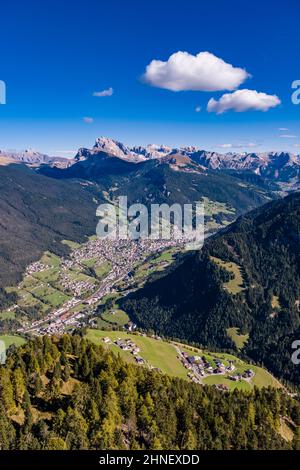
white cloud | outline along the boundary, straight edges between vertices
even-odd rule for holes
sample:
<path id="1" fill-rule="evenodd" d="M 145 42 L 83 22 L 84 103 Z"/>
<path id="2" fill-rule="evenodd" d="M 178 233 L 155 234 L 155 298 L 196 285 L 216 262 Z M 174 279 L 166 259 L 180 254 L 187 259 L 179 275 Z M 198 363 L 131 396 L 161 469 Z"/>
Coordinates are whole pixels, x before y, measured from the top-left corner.
<path id="1" fill-rule="evenodd" d="M 282 127 L 283 128 L 278 128 L 278 130 L 284 132 L 284 131 L 288 131 L 290 129 L 286 128 Z"/>
<path id="2" fill-rule="evenodd" d="M 292 134 L 284 134 L 280 135 L 280 138 L 285 138 L 290 139 L 297 138 L 297 136 Z"/>
<path id="3" fill-rule="evenodd" d="M 281 102 L 279 98 L 275 95 L 269 95 L 265 93 L 261 92 L 257 92 L 256 90 L 242 89 L 243 90 L 238 90 L 232 93 L 225 94 L 218 100 L 213 99 L 215 98 L 210 99 L 207 106 L 207 112 L 214 112 L 218 114 L 221 114 L 231 109 L 237 112 L 243 112 L 251 110 L 262 111 L 266 111 L 274 107 L 278 106 Z"/>
<path id="4" fill-rule="evenodd" d="M 107 88 L 109 89 L 105 89 L 101 91 L 95 91 L 93 94 L 93 96 L 97 97 L 101 97 L 112 96 L 114 91 L 112 87 Z"/>
<path id="5" fill-rule="evenodd" d="M 233 144 L 229 143 L 223 143 L 225 144 L 220 144 L 219 147 L 224 149 L 228 149 L 233 147 Z"/>
<path id="6" fill-rule="evenodd" d="M 146 71 L 143 76 L 144 80 L 149 84 L 153 86 L 174 91 L 192 90 L 209 91 L 234 90 L 250 76 L 244 69 L 235 67 L 212 54 L 208 52 L 201 52 L 194 56 L 186 52 L 178 51 L 170 56 L 167 61 L 156 60 L 152 60 L 146 68 Z"/>
<path id="7" fill-rule="evenodd" d="M 84 117 L 83 120 L 84 122 L 90 124 L 94 122 L 94 119 L 91 117 Z"/>
<path id="8" fill-rule="evenodd" d="M 245 147 L 252 148 L 258 147 L 260 145 L 254 142 L 250 142 L 246 145 L 245 146 Z"/>
<path id="9" fill-rule="evenodd" d="M 77 152 L 77 150 L 75 149 L 73 150 L 51 150 L 48 152 L 50 155 L 57 156 L 66 157 L 66 158 L 75 156 Z"/>
<path id="10" fill-rule="evenodd" d="M 197 113 L 201 112 L 201 108 L 202 110 L 201 106 L 196 106 L 195 111 Z"/>
<path id="11" fill-rule="evenodd" d="M 235 149 L 248 148 L 254 148 L 260 145 L 254 142 L 249 142 L 247 143 L 228 143 L 220 144 L 219 147 L 224 149 L 237 148 Z"/>

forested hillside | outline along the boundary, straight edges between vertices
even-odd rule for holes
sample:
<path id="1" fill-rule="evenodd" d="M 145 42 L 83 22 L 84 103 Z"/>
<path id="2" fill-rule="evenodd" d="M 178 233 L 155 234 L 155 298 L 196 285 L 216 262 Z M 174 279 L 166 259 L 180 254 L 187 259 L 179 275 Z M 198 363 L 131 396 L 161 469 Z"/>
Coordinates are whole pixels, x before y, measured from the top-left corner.
<path id="1" fill-rule="evenodd" d="M 258 362 L 262 363 L 279 377 L 300 385 L 300 376 L 298 368 L 291 362 L 292 342 L 300 337 L 300 318 L 299 314 L 300 294 L 300 194 L 293 194 L 282 200 L 273 202 L 242 217 L 228 228 L 208 240 L 200 253 L 194 253 L 187 257 L 178 268 L 163 278 L 147 285 L 126 299 L 123 305 L 133 320 L 143 327 L 170 336 L 197 342 L 207 346 L 222 348 L 236 348 L 229 331 L 233 328 L 239 329 L 239 334 L 243 334 L 245 339 L 243 353 Z"/>
<path id="2" fill-rule="evenodd" d="M 282 391 L 269 388 L 250 392 L 221 392 L 211 387 L 204 387 L 126 363 L 112 353 L 77 336 L 65 336 L 58 338 L 45 336 L 32 341 L 10 353 L 5 366 L 0 366 L 0 449 L 205 449 L 284 449 L 299 448 L 300 405 Z M 289 428 L 294 438 L 288 441 L 282 437 L 285 423 L 289 423 Z"/>
<path id="3" fill-rule="evenodd" d="M 94 199 L 93 188 L 69 181 L 65 182 L 43 176 L 21 164 L 0 166 L 0 287 L 11 285 L 20 279 L 21 274 L 29 263 L 40 258 L 41 254 L 47 250 L 60 254 L 67 253 L 67 246 L 58 242 L 64 239 L 79 241 L 85 240 L 87 235 L 94 234 L 97 221 L 95 214 L 97 203 Z M 1 307 L 5 306 L 4 299 Z"/>

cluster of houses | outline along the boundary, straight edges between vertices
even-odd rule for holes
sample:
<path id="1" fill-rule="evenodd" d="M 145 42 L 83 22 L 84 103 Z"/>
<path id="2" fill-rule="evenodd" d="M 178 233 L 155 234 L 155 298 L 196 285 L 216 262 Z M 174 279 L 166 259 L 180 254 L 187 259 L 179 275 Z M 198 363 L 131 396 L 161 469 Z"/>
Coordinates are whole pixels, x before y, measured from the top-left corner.
<path id="1" fill-rule="evenodd" d="M 31 275 L 35 273 L 37 273 L 44 270 L 48 268 L 48 266 L 44 265 L 42 262 L 38 261 L 31 264 L 26 268 L 25 275 Z"/>
<path id="2" fill-rule="evenodd" d="M 98 239 L 92 240 L 79 247 L 72 250 L 69 256 L 61 259 L 59 286 L 65 292 L 72 296 L 69 302 L 60 305 L 58 309 L 52 310 L 48 315 L 38 322 L 32 324 L 28 327 L 25 323 L 20 331 L 27 332 L 31 331 L 36 334 L 45 334 L 45 323 L 51 323 L 51 327 L 46 327 L 47 333 L 58 332 L 63 332 L 66 327 L 69 329 L 70 325 L 66 323 L 64 315 L 80 303 L 87 306 L 82 308 L 83 313 L 90 313 L 88 306 L 93 306 L 97 304 L 108 294 L 118 289 L 118 283 L 124 280 L 127 290 L 135 283 L 134 278 L 128 278 L 128 273 L 132 272 L 133 268 L 144 260 L 152 253 L 158 253 L 164 249 L 174 245 L 174 241 L 166 240 L 108 240 Z M 110 262 L 110 271 L 101 279 L 101 283 L 87 279 L 73 279 L 69 276 L 67 271 L 76 268 L 83 268 L 85 261 L 91 259 L 95 260 L 95 266 L 99 266 L 104 263 Z M 49 268 L 50 267 L 39 261 L 28 266 L 25 274 L 31 274 L 39 272 Z M 133 323 L 129 322 L 127 327 L 128 331 L 134 331 L 137 326 Z M 61 321 L 57 321 L 60 316 Z M 74 323 L 77 328 L 78 323 Z M 74 318 L 75 321 L 79 319 Z"/>
<path id="3" fill-rule="evenodd" d="M 255 374 L 253 370 L 247 369 L 241 373 L 231 374 L 235 369 L 234 361 L 229 361 L 228 365 L 224 365 L 220 359 L 214 357 L 214 361 L 209 362 L 205 356 L 191 355 L 184 351 L 179 351 L 179 355 L 178 357 L 181 361 L 185 368 L 189 370 L 188 376 L 193 382 L 200 383 L 202 382 L 202 379 L 210 375 L 223 375 L 227 378 L 233 381 L 239 381 L 244 380 L 248 381 L 252 379 Z M 223 384 L 218 384 L 217 387 L 218 388 L 225 391 L 229 388 Z"/>
<path id="4" fill-rule="evenodd" d="M 79 280 L 73 279 L 69 276 L 67 274 L 63 273 L 61 277 L 61 284 L 66 291 L 72 292 L 73 297 L 74 296 L 79 296 L 86 292 L 93 291 L 95 288 L 95 284 L 89 280 L 85 280 L 81 279 Z"/>
<path id="5" fill-rule="evenodd" d="M 206 357 L 204 356 L 201 357 L 197 355 L 190 355 L 184 351 L 180 351 L 180 355 L 181 361 L 185 368 L 191 371 L 188 375 L 194 375 L 190 373 L 193 373 L 197 376 L 204 377 L 211 374 L 224 374 L 233 371 L 235 367 L 232 361 L 229 361 L 229 365 L 225 366 L 219 359 L 214 359 L 214 365 L 207 361 Z"/>
<path id="6" fill-rule="evenodd" d="M 239 373 L 235 375 L 229 376 L 228 378 L 234 381 L 239 381 L 243 379 L 248 380 L 249 380 L 254 377 L 255 374 L 253 370 L 249 369 L 248 369 L 243 372 L 244 373 Z"/>
<path id="7" fill-rule="evenodd" d="M 52 321 L 45 325 L 39 329 L 39 334 L 45 335 L 62 334 L 62 328 L 68 326 L 68 332 L 70 333 L 76 329 L 84 326 L 84 321 L 85 315 L 80 312 L 78 312 L 71 315 L 67 313 L 58 317 Z"/>
<path id="8" fill-rule="evenodd" d="M 255 374 L 253 370 L 249 369 L 246 369 L 242 374 L 240 373 L 226 377 L 229 379 L 235 381 L 247 380 L 247 381 L 254 377 Z M 228 391 L 231 389 L 225 384 L 221 384 L 223 383 L 219 384 L 216 384 L 215 387 L 219 390 L 224 391 Z"/>
<path id="9" fill-rule="evenodd" d="M 135 358 L 135 359 L 138 364 L 142 364 L 145 362 L 143 358 L 138 355 L 139 351 L 140 353 L 140 349 L 129 337 L 128 339 L 124 339 L 118 338 L 114 343 L 115 345 L 121 349 L 121 350 L 130 352 Z M 111 341 L 109 337 L 105 337 L 103 340 L 104 343 L 110 343 Z"/>

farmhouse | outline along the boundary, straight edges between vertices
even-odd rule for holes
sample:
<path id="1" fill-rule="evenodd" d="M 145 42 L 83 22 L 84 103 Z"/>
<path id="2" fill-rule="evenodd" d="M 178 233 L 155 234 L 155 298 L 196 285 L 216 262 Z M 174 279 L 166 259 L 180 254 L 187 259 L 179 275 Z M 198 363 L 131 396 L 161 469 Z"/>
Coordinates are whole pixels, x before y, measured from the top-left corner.
<path id="1" fill-rule="evenodd" d="M 135 359 L 138 364 L 143 364 L 144 362 L 143 358 L 139 356 L 136 356 Z"/>
<path id="2" fill-rule="evenodd" d="M 223 384 L 217 384 L 216 387 L 218 390 L 225 391 L 229 391 L 229 387 L 227 385 Z"/>
<path id="3" fill-rule="evenodd" d="M 188 361 L 192 364 L 198 363 L 202 363 L 202 360 L 200 356 L 189 356 L 188 359 Z"/>
<path id="4" fill-rule="evenodd" d="M 238 374 L 236 375 L 229 376 L 229 379 L 235 381 L 239 381 L 240 379 L 240 375 Z"/>
<path id="5" fill-rule="evenodd" d="M 129 321 L 126 326 L 124 327 L 128 329 L 129 332 L 130 330 L 130 332 L 135 330 L 137 326 L 136 324 L 135 324 L 131 321 Z"/>
<path id="6" fill-rule="evenodd" d="M 247 369 L 243 374 L 243 378 L 251 378 L 255 375 L 253 371 L 251 369 Z"/>

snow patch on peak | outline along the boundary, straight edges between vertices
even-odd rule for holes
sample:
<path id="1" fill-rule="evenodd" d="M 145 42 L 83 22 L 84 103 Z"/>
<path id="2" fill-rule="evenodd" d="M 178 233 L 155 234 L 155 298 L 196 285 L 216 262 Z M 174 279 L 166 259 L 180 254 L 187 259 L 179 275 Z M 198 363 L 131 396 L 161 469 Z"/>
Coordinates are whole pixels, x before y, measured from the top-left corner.
<path id="1" fill-rule="evenodd" d="M 172 148 L 164 145 L 150 144 L 145 147 L 143 146 L 136 146 L 131 148 L 132 152 L 137 153 L 135 154 L 141 155 L 148 159 L 155 159 L 163 157 L 169 154 L 172 150 Z"/>

